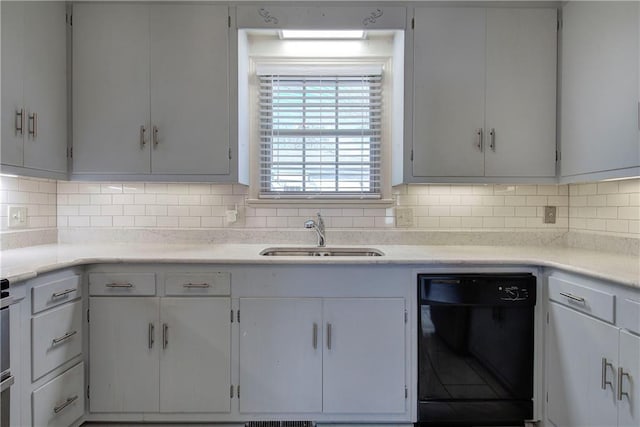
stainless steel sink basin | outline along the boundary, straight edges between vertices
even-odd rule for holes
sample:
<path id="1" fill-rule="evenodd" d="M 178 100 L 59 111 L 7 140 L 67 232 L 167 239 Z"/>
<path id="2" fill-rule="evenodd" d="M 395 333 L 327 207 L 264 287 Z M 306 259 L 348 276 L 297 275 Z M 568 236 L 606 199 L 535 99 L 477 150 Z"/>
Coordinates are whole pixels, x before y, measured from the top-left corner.
<path id="1" fill-rule="evenodd" d="M 337 248 L 315 247 L 308 248 L 292 247 L 274 247 L 272 248 L 267 248 L 260 252 L 260 255 L 265 256 L 308 256 L 312 257 L 317 256 L 354 256 L 359 257 L 378 256 L 382 256 L 385 254 L 377 249 L 369 248 Z"/>

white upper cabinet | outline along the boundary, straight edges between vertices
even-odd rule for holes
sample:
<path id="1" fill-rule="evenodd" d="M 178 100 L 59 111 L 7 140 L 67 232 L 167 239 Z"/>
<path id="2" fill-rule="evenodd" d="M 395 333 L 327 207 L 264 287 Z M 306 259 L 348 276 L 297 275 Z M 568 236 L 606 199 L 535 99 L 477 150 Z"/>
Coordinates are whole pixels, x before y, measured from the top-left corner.
<path id="1" fill-rule="evenodd" d="M 562 10 L 561 108 L 561 174 L 565 182 L 640 175 L 640 158 L 639 53 L 640 2 L 569 2 Z"/>
<path id="2" fill-rule="evenodd" d="M 73 48 L 73 138 L 74 150 L 73 173 L 87 176 L 116 175 L 177 176 L 206 176 L 208 180 L 227 179 L 230 173 L 229 14 L 227 5 L 199 4 L 195 5 L 89 4 L 74 5 Z"/>
<path id="3" fill-rule="evenodd" d="M 469 181 L 478 178 L 554 179 L 556 147 L 555 133 L 556 77 L 556 36 L 557 14 L 555 9 L 432 7 L 415 8 L 413 110 L 412 183 L 434 179 L 438 181 Z"/>
<path id="4" fill-rule="evenodd" d="M 67 171 L 67 116 L 66 7 L 63 2 L 3 2 L 1 6 L 2 14 L 2 148 L 2 165 L 17 168 L 10 171 L 26 175 L 56 178 L 65 178 Z"/>

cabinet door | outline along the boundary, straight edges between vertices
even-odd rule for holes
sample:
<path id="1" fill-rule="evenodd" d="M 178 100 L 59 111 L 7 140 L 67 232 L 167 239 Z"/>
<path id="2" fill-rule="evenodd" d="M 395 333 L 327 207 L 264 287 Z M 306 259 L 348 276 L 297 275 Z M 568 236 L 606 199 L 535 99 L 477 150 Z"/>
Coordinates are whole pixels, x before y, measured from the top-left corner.
<path id="1" fill-rule="evenodd" d="M 158 324 L 159 308 L 158 298 L 124 297 L 97 297 L 90 299 L 89 348 L 90 367 L 89 372 L 90 398 L 90 412 L 158 412 L 159 366 L 160 329 Z"/>
<path id="2" fill-rule="evenodd" d="M 481 8 L 456 8 L 420 7 L 415 9 L 414 62 L 413 175 L 417 177 L 456 176 L 484 176 L 484 154 L 479 146 L 477 133 L 484 125 L 485 93 L 485 10 Z"/>
<path id="3" fill-rule="evenodd" d="M 153 143 L 152 156 L 152 172 L 156 174 L 229 174 L 229 44 L 228 9 L 226 5 L 181 5 L 155 5 L 151 7 L 151 112 L 152 124 L 157 130 L 157 145 Z"/>
<path id="4" fill-rule="evenodd" d="M 618 401 L 618 427 L 637 427 L 640 423 L 640 337 L 633 335 L 623 329 L 620 333 L 619 348 L 619 367 L 623 369 L 629 376 L 623 376 L 621 385 L 622 391 L 629 394 L 622 396 L 622 400 Z"/>
<path id="5" fill-rule="evenodd" d="M 67 173 L 67 74 L 67 62 L 66 27 L 65 23 L 66 7 L 64 2 L 25 2 L 24 60 L 24 102 L 27 118 L 34 113 L 36 118 L 28 123 L 27 128 L 32 127 L 35 134 L 26 133 L 24 141 L 24 167 L 29 168 Z"/>
<path id="6" fill-rule="evenodd" d="M 165 412 L 230 412 L 230 341 L 230 298 L 161 298 L 161 327 L 158 335 L 164 338 L 157 343 L 162 346 L 160 362 L 160 411 Z"/>
<path id="7" fill-rule="evenodd" d="M 497 9 L 489 8 L 486 12 L 487 16 L 486 75 L 486 134 L 485 175 L 499 177 L 554 177 L 556 173 L 555 163 L 556 145 L 556 45 L 557 9 Z"/>
<path id="8" fill-rule="evenodd" d="M 617 421 L 617 410 L 615 400 L 615 392 L 617 385 L 615 366 L 618 359 L 618 328 L 575 311 L 552 301 L 549 305 L 550 321 L 547 348 L 548 419 L 556 426 L 615 426 Z M 609 383 L 602 389 L 603 374 Z M 602 361 L 603 357 L 610 365 L 604 366 Z"/>
<path id="9" fill-rule="evenodd" d="M 0 2 L 1 17 L 1 86 L 2 90 L 1 99 L 1 121 L 0 125 L 1 131 L 0 157 L 2 164 L 17 166 L 23 166 L 23 135 L 26 130 L 26 122 L 24 112 L 21 117 L 17 115 L 24 109 L 23 96 L 23 72 L 24 14 L 25 2 Z M 22 125 L 23 131 L 17 129 Z"/>
<path id="10" fill-rule="evenodd" d="M 640 148 L 638 136 L 638 42 L 638 7 L 638 2 L 569 2 L 563 9 L 561 82 L 561 137 L 562 147 L 561 174 L 566 176 L 634 167 L 640 164 Z"/>
<path id="11" fill-rule="evenodd" d="M 149 6 L 137 4 L 111 3 L 107 4 L 75 4 L 73 15 L 73 169 L 75 173 L 113 174 L 120 173 L 150 173 L 150 150 L 149 61 Z M 146 131 L 142 136 L 141 127 Z"/>
<path id="12" fill-rule="evenodd" d="M 405 409 L 405 303 L 403 299 L 337 299 L 324 301 L 325 340 L 323 363 L 323 411 L 331 413 L 403 413 Z"/>
<path id="13" fill-rule="evenodd" d="M 321 313 L 322 303 L 320 299 L 297 299 L 241 298 L 239 304 L 241 314 L 239 350 L 240 382 L 241 390 L 240 413 L 318 413 L 322 411 L 322 322 Z"/>

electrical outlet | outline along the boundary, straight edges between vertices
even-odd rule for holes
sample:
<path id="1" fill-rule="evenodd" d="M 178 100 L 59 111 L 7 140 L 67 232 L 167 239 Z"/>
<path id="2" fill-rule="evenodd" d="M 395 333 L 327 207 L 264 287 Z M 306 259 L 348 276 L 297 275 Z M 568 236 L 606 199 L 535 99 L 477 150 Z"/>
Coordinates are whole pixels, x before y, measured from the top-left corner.
<path id="1" fill-rule="evenodd" d="M 27 226 L 27 207 L 22 207 L 10 206 L 8 209 L 8 228 L 22 228 Z"/>
<path id="2" fill-rule="evenodd" d="M 398 227 L 412 227 L 414 224 L 414 217 L 412 208 L 404 207 L 395 207 L 396 225 Z"/>
<path id="3" fill-rule="evenodd" d="M 556 206 L 545 206 L 544 209 L 544 221 L 542 221 L 546 224 L 555 224 L 556 222 L 557 209 Z"/>

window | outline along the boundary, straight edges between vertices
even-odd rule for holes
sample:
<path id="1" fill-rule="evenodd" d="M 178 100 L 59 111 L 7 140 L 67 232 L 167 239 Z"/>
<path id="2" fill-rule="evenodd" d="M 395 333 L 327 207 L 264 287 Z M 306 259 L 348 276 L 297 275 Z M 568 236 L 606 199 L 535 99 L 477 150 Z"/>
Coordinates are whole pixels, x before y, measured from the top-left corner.
<path id="1" fill-rule="evenodd" d="M 278 66 L 276 72 L 268 67 L 258 71 L 259 82 L 258 111 L 260 198 L 281 197 L 379 198 L 381 193 L 382 84 L 382 66 L 348 67 L 337 72 L 329 67 L 304 66 L 304 73 L 297 67 Z"/>

